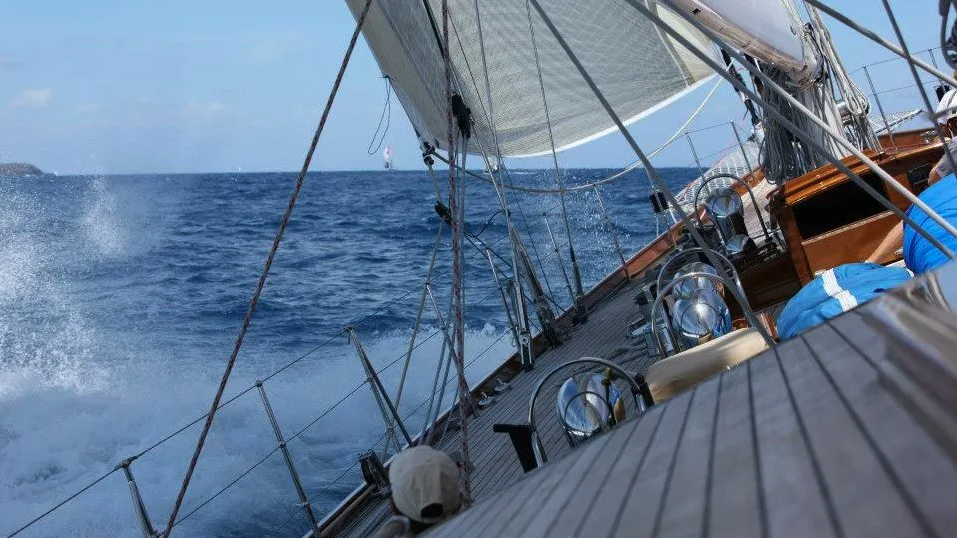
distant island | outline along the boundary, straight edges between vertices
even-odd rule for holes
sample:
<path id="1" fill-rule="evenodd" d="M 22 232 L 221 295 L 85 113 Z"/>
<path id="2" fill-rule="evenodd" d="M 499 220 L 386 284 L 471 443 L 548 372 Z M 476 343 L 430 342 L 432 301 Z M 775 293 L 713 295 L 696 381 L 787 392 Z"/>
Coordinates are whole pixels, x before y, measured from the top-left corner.
<path id="1" fill-rule="evenodd" d="M 0 176 L 33 177 L 35 177 L 44 175 L 43 171 L 31 164 L 25 163 L 0 163 Z"/>

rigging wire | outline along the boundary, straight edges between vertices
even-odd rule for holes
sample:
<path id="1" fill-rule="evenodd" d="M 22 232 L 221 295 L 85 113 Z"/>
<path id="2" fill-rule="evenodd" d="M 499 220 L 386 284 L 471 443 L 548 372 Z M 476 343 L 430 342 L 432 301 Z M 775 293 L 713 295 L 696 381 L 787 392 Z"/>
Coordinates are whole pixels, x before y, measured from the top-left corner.
<path id="1" fill-rule="evenodd" d="M 238 482 L 256 468 L 261 465 L 281 447 L 278 446 L 219 490 L 177 521 L 174 525 L 178 525 L 197 512 Z M 323 412 L 319 416 L 291 435 L 286 440 L 287 444 L 296 439 L 359 391 L 369 381 L 363 381 L 356 386 Z M 403 353 L 379 369 L 376 374 L 381 374 L 387 371 L 405 357 Z M 439 328 L 415 345 L 412 350 L 417 349 L 442 332 Z M 471 306 L 479 305 L 494 295 L 498 290 L 493 290 Z M 408 419 L 423 406 L 424 401 L 403 418 Z M 472 364 L 479 357 L 486 352 L 483 352 L 466 364 L 466 368 Z M 373 444 L 373 446 L 387 436 L 384 432 Z M 492 345 L 509 333 L 504 332 Z M 118 467 L 97 481 L 101 480 L 119 468 Z M 352 469 L 357 464 L 353 464 L 347 471 Z M 96 484 L 94 483 L 83 490 L 88 489 Z M 489 350 L 493 346 L 489 346 L 485 351 Z M 347 474 L 343 473 L 339 478 Z M 318 495 L 309 501 L 316 499 Z M 73 496 L 79 495 L 82 491 Z"/>
<path id="2" fill-rule="evenodd" d="M 899 26 L 897 19 L 890 5 L 887 0 L 882 0 L 885 11 L 899 42 L 901 49 L 906 56 L 911 56 L 910 52 Z M 914 63 L 908 60 L 907 64 L 915 83 L 918 87 L 918 91 L 929 115 L 933 115 L 935 111 L 934 107 L 931 102 L 923 85 Z M 944 152 L 952 169 L 957 169 L 957 159 L 952 155 L 948 144 L 948 140 L 945 136 L 938 121 L 932 121 L 933 128 L 944 148 Z"/>
<path id="3" fill-rule="evenodd" d="M 343 58 L 334 84 L 331 90 L 323 113 L 314 135 L 279 227 L 277 231 L 237 337 L 209 412 L 175 501 L 163 537 L 168 538 L 186 494 L 212 424 L 221 399 L 234 366 L 264 287 L 272 265 L 305 180 L 306 175 L 342 80 L 371 4 L 373 0 L 366 0 L 347 49 Z"/>
<path id="4" fill-rule="evenodd" d="M 921 200 L 910 192 L 841 135 L 808 110 L 805 106 L 791 96 L 763 72 L 757 70 L 753 73 L 760 78 L 764 84 L 784 96 L 806 118 L 811 120 L 828 134 L 830 138 L 843 146 L 880 178 L 883 183 L 891 188 L 923 211 L 950 235 L 957 237 L 957 229 L 941 217 Z M 823 152 L 829 162 L 885 207 L 910 225 L 927 240 L 953 260 L 957 256 L 924 228 L 915 224 L 911 218 L 871 187 L 840 160 L 827 153 L 823 146 L 801 131 L 778 111 L 744 85 L 735 86 L 745 92 L 769 113 L 778 116 L 784 125 L 810 146 Z M 653 23 L 684 45 L 690 44 L 684 37 L 635 0 L 625 0 L 628 4 L 651 19 Z M 681 13 L 682 18 L 714 41 L 721 42 L 720 38 L 694 18 Z M 730 52 L 738 62 L 750 69 L 756 69 L 743 55 L 732 50 Z M 703 61 L 714 68 L 713 59 L 695 49 L 693 53 Z M 910 61 L 929 69 L 927 64 L 901 52 Z M 820 9 L 831 14 L 819 0 L 807 0 Z M 673 7 L 672 0 L 661 0 L 666 6 Z M 884 46 L 897 52 L 901 49 L 889 47 L 885 41 Z"/>
<path id="5" fill-rule="evenodd" d="M 531 14 L 531 8 L 527 0 L 526 6 L 529 29 L 534 55 L 549 139 L 556 183 L 558 187 L 564 224 L 568 242 L 569 253 L 575 285 L 575 291 L 570 290 L 572 301 L 580 321 L 584 321 L 585 311 L 583 303 L 583 293 L 580 272 L 573 243 L 566 202 L 566 193 L 559 166 L 548 104 Z M 564 264 L 559 256 L 558 262 L 564 275 L 565 273 Z M 564 276 L 567 282 L 567 275 Z"/>
<path id="6" fill-rule="evenodd" d="M 76 492 L 61 501 L 45 512 L 36 517 L 7 536 L 7 538 L 12 538 L 66 504 L 93 487 L 120 469 L 120 465 L 115 467 Z"/>
<path id="7" fill-rule="evenodd" d="M 390 127 L 391 121 L 391 83 L 388 75 L 382 75 L 385 82 L 386 95 L 381 114 L 375 131 L 371 139 L 367 148 L 367 154 L 371 156 L 380 150 L 384 142 Z M 385 128 L 382 128 L 385 121 Z"/>
<path id="8" fill-rule="evenodd" d="M 512 222 L 508 206 L 508 200 L 504 186 L 501 190 L 495 180 L 495 169 L 492 165 L 492 161 L 482 142 L 481 136 L 477 136 L 476 140 L 482 155 L 494 189 L 505 215 L 509 238 L 512 248 L 512 265 L 514 274 L 519 275 L 519 251 L 524 249 L 520 237 Z M 478 92 L 478 85 L 473 71 L 453 19 L 449 16 L 448 21 L 454 31 L 459 47 L 463 54 L 464 62 L 473 86 Z M 519 300 L 515 303 L 518 310 L 517 316 L 522 329 L 522 341 L 530 340 L 527 329 L 527 311 L 523 302 Z M 502 161 L 498 143 L 497 133 L 494 127 L 494 119 L 482 100 L 478 100 L 487 121 L 492 127 L 491 132 L 499 162 Z M 530 362 L 531 349 L 525 344 L 523 354 Z M 484 55 L 482 64 L 486 66 L 486 88 L 491 87 Z M 522 289 L 521 280 L 516 278 L 515 283 L 520 291 Z M 456 166 L 453 158 L 447 161 L 451 166 Z M 502 169 L 507 176 L 508 172 L 503 165 Z M 478 33 L 482 44 L 482 34 Z"/>

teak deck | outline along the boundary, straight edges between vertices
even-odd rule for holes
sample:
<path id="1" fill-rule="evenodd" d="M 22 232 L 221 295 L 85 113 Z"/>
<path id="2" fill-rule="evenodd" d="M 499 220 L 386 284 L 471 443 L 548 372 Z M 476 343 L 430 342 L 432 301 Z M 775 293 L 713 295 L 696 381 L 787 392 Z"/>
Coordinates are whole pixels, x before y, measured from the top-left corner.
<path id="1" fill-rule="evenodd" d="M 492 494 L 518 481 L 524 474 L 507 435 L 492 432 L 492 425 L 496 423 L 523 422 L 527 419 L 530 394 L 538 382 L 556 366 L 570 360 L 585 356 L 607 357 L 627 342 L 626 329 L 628 323 L 638 315 L 638 308 L 634 301 L 637 284 L 630 284 L 620 289 L 593 310 L 585 324 L 571 329 L 571 337 L 559 347 L 548 350 L 538 357 L 533 370 L 519 374 L 510 381 L 510 388 L 497 396 L 494 404 L 468 419 L 470 459 L 474 467 L 471 476 L 473 496 L 478 501 L 495 498 Z M 346 523 L 333 535 L 362 538 L 374 531 L 388 514 L 388 498 L 367 500 L 361 513 L 351 515 Z M 571 451 L 556 423 L 552 421 L 541 425 L 543 440 L 550 460 Z M 615 361 L 631 371 L 645 370 L 650 362 L 646 355 L 638 351 L 622 355 Z M 437 448 L 451 452 L 461 449 L 460 431 L 449 434 Z M 543 405 L 552 410 L 552 400 Z"/>
<path id="2" fill-rule="evenodd" d="M 429 533 L 430 537 L 489 536 L 815 536 L 819 537 L 952 536 L 957 528 L 957 452 L 954 445 L 957 420 L 957 366 L 954 316 L 919 301 L 908 303 L 905 290 L 877 300 L 768 351 L 737 368 L 716 377 L 532 473 Z M 924 293 L 935 286 L 915 282 L 908 287 Z M 944 268 L 957 281 L 957 267 Z M 908 325 L 895 325 L 906 317 Z"/>
<path id="3" fill-rule="evenodd" d="M 827 537 L 922 536 L 943 537 L 957 534 L 957 320 L 950 305 L 957 305 L 957 264 L 952 264 L 772 349 L 725 373 L 572 450 L 555 419 L 537 424 L 550 463 L 525 475 L 507 435 L 492 432 L 492 424 L 526 422 L 530 395 L 539 381 L 561 363 L 586 356 L 610 359 L 630 371 L 644 372 L 656 358 L 634 348 L 622 354 L 628 324 L 639 315 L 634 299 L 639 284 L 619 270 L 609 275 L 585 296 L 590 320 L 573 328 L 562 346 L 546 350 L 540 337 L 533 344 L 538 353 L 534 370 L 520 373 L 514 356 L 473 390 L 491 394 L 497 376 L 508 380 L 512 388 L 496 396 L 496 402 L 468 420 L 473 508 L 430 532 L 429 536 L 814 536 Z M 322 523 L 322 536 L 363 537 L 372 533 L 389 514 L 388 500 L 361 488 Z M 655 239 L 627 263 L 630 276 L 642 275 L 671 252 L 675 228 Z M 757 239 L 762 235 L 749 199 L 744 198 L 749 233 Z M 461 449 L 460 431 L 451 432 L 436 446 L 449 452 Z M 544 411 L 553 414 L 554 390 L 542 398 Z M 762 211 L 769 186 L 761 182 L 756 191 Z M 779 312 L 779 298 L 760 307 Z M 784 290 L 790 283 L 774 284 Z"/>

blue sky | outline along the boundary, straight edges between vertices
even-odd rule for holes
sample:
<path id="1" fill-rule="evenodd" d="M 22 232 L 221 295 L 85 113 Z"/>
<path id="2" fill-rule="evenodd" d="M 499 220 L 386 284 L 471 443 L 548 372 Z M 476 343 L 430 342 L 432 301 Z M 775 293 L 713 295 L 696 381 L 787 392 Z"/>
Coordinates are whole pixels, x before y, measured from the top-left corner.
<path id="1" fill-rule="evenodd" d="M 355 22 L 340 0 L 288 0 L 268 3 L 243 0 L 89 1 L 9 0 L 0 7 L 0 161 L 29 161 L 48 171 L 64 173 L 121 173 L 298 170 Z M 381 111 L 385 91 L 377 66 L 365 44 L 360 42 L 314 161 L 314 170 L 379 169 L 381 155 L 366 154 Z M 935 1 L 892 0 L 910 45 L 914 50 L 934 47 L 939 24 Z M 638 141 L 649 150 L 668 138 L 708 92 L 705 87 L 632 127 Z M 635 159 L 619 135 L 613 135 L 559 155 L 562 167 L 618 167 Z M 397 167 L 421 168 L 415 137 L 400 106 L 393 106 L 387 142 L 395 147 Z M 830 20 L 830 27 L 849 70 L 889 55 Z M 831 4 L 891 39 L 891 30 L 878 0 L 841 0 Z M 743 118 L 741 106 L 729 87 L 724 85 L 692 128 Z M 908 71 L 889 63 L 872 71 L 880 90 L 912 84 Z M 729 143 L 730 132 L 722 130 L 695 136 L 701 156 L 719 151 Z M 912 89 L 882 94 L 886 108 L 896 110 L 917 104 Z M 686 144 L 677 144 L 658 158 L 661 165 L 688 165 L 691 161 Z M 512 166 L 551 166 L 549 159 L 528 159 Z"/>

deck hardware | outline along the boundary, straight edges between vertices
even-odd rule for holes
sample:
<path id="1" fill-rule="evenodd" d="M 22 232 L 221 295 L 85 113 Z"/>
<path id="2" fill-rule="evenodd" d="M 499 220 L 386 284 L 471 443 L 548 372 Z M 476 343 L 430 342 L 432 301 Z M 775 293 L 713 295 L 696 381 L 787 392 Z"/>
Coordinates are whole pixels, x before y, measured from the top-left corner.
<path id="1" fill-rule="evenodd" d="M 292 481 L 304 513 L 309 522 L 314 536 L 319 536 L 319 526 L 307 496 L 301 483 L 299 476 L 275 415 L 267 396 L 262 381 L 257 380 L 256 385 L 262 401 L 265 412 L 275 435 L 277 442 L 286 464 Z"/>
<path id="2" fill-rule="evenodd" d="M 652 319 L 656 319 L 663 300 L 674 287 L 685 280 L 701 278 L 705 278 L 728 287 L 733 287 L 735 284 L 725 280 L 719 276 L 706 272 L 691 272 L 680 275 L 660 290 L 658 295 L 652 307 Z M 668 357 L 667 353 L 665 341 L 663 341 L 659 332 L 653 331 L 659 354 L 663 357 Z M 682 340 L 679 335 L 675 335 L 670 323 L 666 320 L 664 326 L 667 337 L 677 344 L 676 349 Z M 743 288 L 739 287 L 739 291 L 743 294 Z M 743 310 L 745 305 L 741 305 Z"/>
<path id="3" fill-rule="evenodd" d="M 685 132 L 685 136 L 687 140 L 695 163 L 698 169 L 699 173 L 699 177 L 704 177 L 706 173 L 702 166 L 695 147 L 692 140 L 690 132 Z"/>
<path id="4" fill-rule="evenodd" d="M 386 427 L 386 439 L 390 439 L 390 432 L 393 428 L 392 424 L 397 425 L 407 444 L 412 446 L 412 440 L 391 399 L 388 395 L 367 355 L 354 327 L 350 325 L 343 328 L 355 348 L 359 359 L 366 373 L 370 386 Z M 397 438 L 392 436 L 397 453 L 401 448 Z"/>
<path id="5" fill-rule="evenodd" d="M 141 529 L 145 538 L 157 538 L 163 535 L 154 529 L 150 519 L 143 500 L 131 471 L 130 466 L 133 462 L 133 458 L 127 458 L 120 462 L 116 467 L 123 470 L 125 476 L 129 486 L 137 518 L 140 524 Z"/>
<path id="6" fill-rule="evenodd" d="M 375 451 L 371 449 L 358 455 L 361 473 L 366 483 L 371 487 L 373 496 L 383 496 L 391 494 L 391 486 L 387 471 Z"/>
<path id="7" fill-rule="evenodd" d="M 695 192 L 693 210 L 697 215 L 697 207 L 700 194 L 706 184 L 718 178 L 726 178 L 739 183 L 744 186 L 748 193 L 755 211 L 758 217 L 758 221 L 760 225 L 768 243 L 772 243 L 772 237 L 769 231 L 769 227 L 765 223 L 756 197 L 752 189 L 749 184 L 740 178 L 731 174 L 725 174 L 717 174 L 701 182 Z M 697 221 L 700 225 L 700 216 Z"/>
<path id="8" fill-rule="evenodd" d="M 519 348 L 519 329 L 513 315 L 511 307 L 509 303 L 508 297 L 511 287 L 511 281 L 506 278 L 504 284 L 499 277 L 498 271 L 495 265 L 492 252 L 486 243 L 485 248 L 485 254 L 490 266 L 493 278 L 499 291 L 510 329 L 515 347 Z"/>
<path id="9" fill-rule="evenodd" d="M 640 413 L 645 407 L 641 404 L 645 397 L 642 388 L 635 375 L 626 371 L 620 366 L 607 360 L 593 357 L 582 357 L 564 363 L 555 367 L 538 382 L 530 397 L 528 419 L 525 424 L 495 424 L 492 431 L 509 433 L 520 460 L 527 471 L 525 458 L 530 455 L 534 457 L 534 468 L 548 462 L 544 447 L 537 433 L 537 427 L 535 417 L 538 398 L 546 386 L 555 385 L 550 381 L 556 372 L 568 367 L 578 365 L 594 365 L 607 369 L 614 378 L 623 380 L 628 384 L 637 407 Z"/>
<path id="10" fill-rule="evenodd" d="M 493 392 L 500 394 L 510 388 L 510 384 L 508 382 L 504 382 L 502 379 L 497 377 L 496 380 L 496 385 Z"/>

